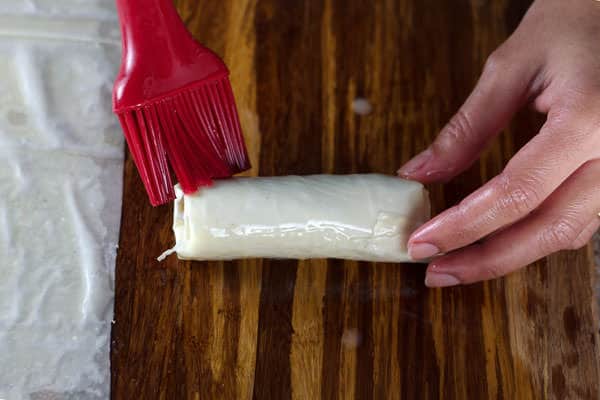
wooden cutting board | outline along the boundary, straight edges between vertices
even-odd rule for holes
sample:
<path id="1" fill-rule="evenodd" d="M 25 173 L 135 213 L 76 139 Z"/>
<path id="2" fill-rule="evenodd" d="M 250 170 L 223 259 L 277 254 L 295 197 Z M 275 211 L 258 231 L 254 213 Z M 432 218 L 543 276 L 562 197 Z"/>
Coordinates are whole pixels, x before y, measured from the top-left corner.
<path id="1" fill-rule="evenodd" d="M 598 325 L 593 306 L 594 271 L 590 251 L 566 252 L 544 259 L 523 271 L 493 282 L 442 290 L 424 288 L 424 266 L 338 261 L 251 260 L 236 262 L 180 262 L 174 256 L 159 264 L 155 257 L 173 244 L 170 207 L 151 208 L 130 158 L 126 163 L 121 238 L 117 261 L 115 319 L 112 341 L 112 399 L 478 399 L 493 398 L 516 399 L 595 399 L 599 397 Z M 231 78 L 256 175 L 372 172 L 393 173 L 401 164 L 426 146 L 471 91 L 487 55 L 515 28 L 528 6 L 528 1 L 314 0 L 180 0 L 176 2 L 188 26 L 199 39 L 224 57 L 232 72 Z M 474 167 L 451 183 L 430 188 L 437 211 L 450 206 L 499 172 L 511 155 L 537 131 L 541 118 L 524 112 Z M 366 97 L 374 107 L 370 116 L 357 116 L 350 108 L 355 97 Z"/>

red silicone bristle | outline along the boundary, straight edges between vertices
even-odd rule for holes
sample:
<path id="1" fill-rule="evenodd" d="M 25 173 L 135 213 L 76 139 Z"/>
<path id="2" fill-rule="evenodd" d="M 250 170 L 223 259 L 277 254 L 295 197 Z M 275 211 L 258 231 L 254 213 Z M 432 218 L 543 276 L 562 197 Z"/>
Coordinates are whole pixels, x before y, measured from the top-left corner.
<path id="1" fill-rule="evenodd" d="M 212 86 L 207 88 L 209 93 L 210 103 L 215 118 L 220 124 L 221 132 L 228 132 L 228 134 L 224 135 L 226 159 L 230 167 L 234 169 L 236 173 L 246 170 L 250 167 L 249 160 L 242 133 L 231 86 L 228 79 L 221 79 Z"/>
<path id="2" fill-rule="evenodd" d="M 150 199 L 152 205 L 156 206 L 167 202 L 175 198 L 175 195 L 172 182 L 169 174 L 160 174 L 165 170 L 167 163 L 166 156 L 160 139 L 156 141 L 155 131 L 151 130 L 152 134 L 148 135 L 148 130 L 140 126 L 140 121 L 138 120 L 140 113 L 134 110 L 120 114 L 119 119 L 133 158 Z"/>
<path id="3" fill-rule="evenodd" d="M 221 80 L 221 94 L 224 98 L 224 103 L 226 107 L 226 114 L 231 127 L 231 135 L 228 136 L 232 139 L 232 146 L 227 148 L 232 156 L 236 161 L 235 165 L 237 168 L 236 173 L 244 171 L 250 168 L 250 164 L 245 143 L 243 136 L 239 119 L 231 86 L 229 80 Z"/>
<path id="4" fill-rule="evenodd" d="M 214 150 L 209 137 L 203 130 L 194 130 L 190 115 L 186 113 L 183 104 L 190 101 L 189 96 L 183 93 L 168 101 L 163 102 L 162 106 L 165 111 L 165 118 L 169 127 L 164 131 L 167 144 L 167 151 L 173 168 L 180 182 L 182 189 L 187 193 L 196 191 L 199 186 L 209 185 L 212 178 L 222 178 L 232 176 L 232 171 Z"/>
<path id="5" fill-rule="evenodd" d="M 132 155 L 153 205 L 161 205 L 175 198 L 168 166 L 170 164 L 177 177 L 184 193 L 194 192 L 201 186 L 211 185 L 213 178 L 224 178 L 245 170 L 250 167 L 230 84 L 227 77 L 185 88 L 172 95 L 140 107 L 121 112 L 119 116 Z"/>

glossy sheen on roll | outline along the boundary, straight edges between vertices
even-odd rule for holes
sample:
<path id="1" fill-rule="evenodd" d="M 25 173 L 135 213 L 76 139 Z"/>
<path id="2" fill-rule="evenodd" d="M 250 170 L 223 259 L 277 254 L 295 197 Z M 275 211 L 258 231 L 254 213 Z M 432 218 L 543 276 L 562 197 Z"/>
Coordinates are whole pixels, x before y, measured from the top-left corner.
<path id="1" fill-rule="evenodd" d="M 240 178 L 218 181 L 211 188 L 204 188 L 192 195 L 185 195 L 177 186 L 173 227 L 176 240 L 174 250 L 180 259 L 205 260 L 228 260 L 244 258 L 334 258 L 369 261 L 400 262 L 414 261 L 407 255 L 406 243 L 411 232 L 430 218 L 429 194 L 420 183 L 378 174 L 356 174 L 352 175 L 325 175 Z"/>

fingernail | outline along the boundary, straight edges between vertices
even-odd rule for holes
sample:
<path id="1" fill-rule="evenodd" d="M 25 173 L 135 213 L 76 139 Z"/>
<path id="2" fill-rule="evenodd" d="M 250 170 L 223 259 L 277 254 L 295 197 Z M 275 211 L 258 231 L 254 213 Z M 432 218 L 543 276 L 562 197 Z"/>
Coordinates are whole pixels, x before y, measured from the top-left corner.
<path id="1" fill-rule="evenodd" d="M 415 260 L 425 259 L 431 257 L 440 253 L 439 248 L 432 244 L 428 243 L 414 243 L 408 245 L 408 252 L 411 258 Z"/>
<path id="2" fill-rule="evenodd" d="M 400 168 L 397 172 L 398 175 L 403 177 L 408 178 L 412 176 L 427 164 L 432 155 L 431 149 L 427 149 L 416 156 L 409 161 Z"/>
<path id="3" fill-rule="evenodd" d="M 428 287 L 445 287 L 456 286 L 461 282 L 454 276 L 448 274 L 427 272 L 425 279 L 425 285 Z"/>

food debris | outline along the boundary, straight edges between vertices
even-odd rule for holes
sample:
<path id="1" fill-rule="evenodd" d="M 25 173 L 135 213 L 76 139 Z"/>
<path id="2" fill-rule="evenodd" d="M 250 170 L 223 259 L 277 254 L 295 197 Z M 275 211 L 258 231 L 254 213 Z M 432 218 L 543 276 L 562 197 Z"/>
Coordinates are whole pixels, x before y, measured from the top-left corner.
<path id="1" fill-rule="evenodd" d="M 373 108 L 370 102 L 365 98 L 355 98 L 353 102 L 352 103 L 352 110 L 357 114 L 363 116 L 367 115 L 371 113 Z"/>

